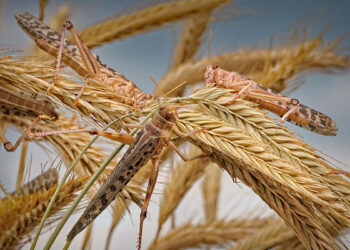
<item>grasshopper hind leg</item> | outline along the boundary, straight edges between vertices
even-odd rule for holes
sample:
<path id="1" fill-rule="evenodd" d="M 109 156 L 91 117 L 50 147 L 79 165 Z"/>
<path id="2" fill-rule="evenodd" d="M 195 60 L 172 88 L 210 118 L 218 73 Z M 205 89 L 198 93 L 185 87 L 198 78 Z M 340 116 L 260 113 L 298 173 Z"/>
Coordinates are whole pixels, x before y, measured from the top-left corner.
<path id="1" fill-rule="evenodd" d="M 142 241 L 143 223 L 146 217 L 148 205 L 149 205 L 150 199 L 152 194 L 157 180 L 159 169 L 159 160 L 158 156 L 153 158 L 152 157 L 152 162 L 153 166 L 151 174 L 147 188 L 147 191 L 145 201 L 141 210 L 140 217 L 139 235 L 138 238 L 138 250 L 142 249 L 141 248 Z"/>

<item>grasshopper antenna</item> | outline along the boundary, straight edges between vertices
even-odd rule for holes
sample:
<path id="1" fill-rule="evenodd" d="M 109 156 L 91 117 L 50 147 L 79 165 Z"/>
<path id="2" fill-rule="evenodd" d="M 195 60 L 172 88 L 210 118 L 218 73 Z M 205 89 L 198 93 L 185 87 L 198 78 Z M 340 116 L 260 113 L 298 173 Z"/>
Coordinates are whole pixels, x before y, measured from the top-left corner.
<path id="1" fill-rule="evenodd" d="M 151 80 L 157 87 L 160 91 L 163 97 L 165 98 L 171 93 L 185 84 L 187 84 L 187 81 L 185 81 L 178 85 L 172 89 L 165 93 L 164 92 L 157 83 L 148 73 L 147 75 Z"/>
<path id="2" fill-rule="evenodd" d="M 148 74 L 147 75 L 150 79 L 157 87 L 165 99 L 166 95 L 164 92 L 153 78 Z"/>
<path id="3" fill-rule="evenodd" d="M 188 83 L 189 82 L 185 81 L 183 82 L 172 89 L 168 91 L 165 95 L 167 96 L 174 91 L 183 85 Z"/>

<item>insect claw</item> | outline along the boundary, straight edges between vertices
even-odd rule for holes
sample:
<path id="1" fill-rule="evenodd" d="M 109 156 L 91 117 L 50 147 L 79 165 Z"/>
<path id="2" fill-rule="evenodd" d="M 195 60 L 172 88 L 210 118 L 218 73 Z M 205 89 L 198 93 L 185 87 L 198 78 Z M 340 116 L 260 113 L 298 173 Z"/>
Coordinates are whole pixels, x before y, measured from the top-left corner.
<path id="1" fill-rule="evenodd" d="M 13 146 L 11 142 L 7 141 L 9 142 L 5 142 L 4 145 L 4 146 L 6 150 L 6 151 L 10 152 L 8 151 L 12 151 Z"/>

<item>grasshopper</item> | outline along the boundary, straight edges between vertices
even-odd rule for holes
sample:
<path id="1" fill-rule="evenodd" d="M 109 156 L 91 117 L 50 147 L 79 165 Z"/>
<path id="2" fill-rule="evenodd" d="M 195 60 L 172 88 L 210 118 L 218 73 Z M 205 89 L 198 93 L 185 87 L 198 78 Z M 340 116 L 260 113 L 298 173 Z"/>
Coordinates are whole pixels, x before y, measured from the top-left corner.
<path id="1" fill-rule="evenodd" d="M 4 131 L 0 131 L 0 138 L 2 141 L 6 150 L 11 152 L 15 151 L 27 135 L 30 130 L 43 119 L 46 120 L 54 120 L 58 119 L 58 114 L 57 114 L 53 105 L 47 101 L 39 97 L 34 97 L 21 92 L 14 91 L 4 88 L 0 86 L 0 113 L 1 121 L 6 121 L 9 117 L 13 116 L 17 116 L 35 119 L 27 129 L 25 130 L 19 138 L 14 145 L 5 138 Z"/>
<path id="2" fill-rule="evenodd" d="M 97 134 L 104 137 L 124 143 L 131 144 L 130 138 L 127 134 L 104 131 L 102 131 L 95 129 L 76 129 L 55 131 L 31 132 L 32 129 L 42 120 L 56 120 L 60 117 L 52 104 L 39 96 L 34 96 L 27 93 L 12 90 L 0 86 L 0 120 L 11 122 L 11 117 L 22 117 L 26 119 L 34 119 L 28 128 L 27 127 L 14 145 L 8 141 L 4 133 L 4 131 L 0 130 L 0 138 L 3 143 L 6 150 L 10 152 L 14 152 L 20 144 L 28 135 L 34 137 L 40 137 L 60 134 L 69 133 L 74 133 L 87 132 L 91 134 Z"/>
<path id="3" fill-rule="evenodd" d="M 53 81 L 48 90 L 49 91 L 53 86 L 57 78 L 61 60 L 68 65 L 81 76 L 87 79 L 76 99 L 75 104 L 76 105 L 86 86 L 91 83 L 108 86 L 112 89 L 112 91 L 120 97 L 118 101 L 139 108 L 149 107 L 153 102 L 152 95 L 143 92 L 131 81 L 127 79 L 121 74 L 103 64 L 98 58 L 93 55 L 87 47 L 81 40 L 73 25 L 70 21 L 66 21 L 62 27 L 61 36 L 44 23 L 40 21 L 26 11 L 25 13 L 14 15 L 18 23 L 23 30 L 36 42 L 37 46 L 53 56 L 57 57 L 57 64 L 56 73 Z M 64 30 L 67 29 L 71 32 L 76 45 L 64 38 Z"/>
<path id="4" fill-rule="evenodd" d="M 274 92 L 270 89 L 266 88 L 242 75 L 241 75 L 236 72 L 230 72 L 222 69 L 216 65 L 210 65 L 206 67 L 205 76 L 205 84 L 208 85 L 212 83 L 219 87 L 230 89 L 238 93 L 231 102 L 237 100 L 242 94 L 244 99 L 255 102 L 262 108 L 270 111 L 282 117 L 281 122 L 286 120 L 301 127 L 320 134 L 330 136 L 335 136 L 338 129 L 334 121 L 329 117 L 320 112 L 306 106 L 300 103 L 299 100 L 286 97 Z"/>
<path id="5" fill-rule="evenodd" d="M 153 166 L 147 189 L 145 201 L 141 210 L 138 243 L 138 249 L 141 248 L 143 222 L 146 216 L 148 205 L 157 180 L 159 165 L 159 156 L 163 148 L 170 144 L 180 156 L 183 160 L 188 161 L 186 157 L 179 152 L 171 140 L 171 135 L 175 128 L 175 124 L 177 117 L 175 107 L 168 105 L 164 105 L 159 108 L 158 112 L 154 115 L 153 119 L 147 122 L 144 126 L 137 134 L 135 138 L 122 158 L 107 180 L 99 190 L 89 204 L 79 219 L 68 234 L 67 241 L 72 241 L 74 237 L 92 222 L 115 198 L 123 189 L 139 169 L 147 163 L 151 158 Z M 189 160 L 205 157 L 208 155 L 200 155 Z M 176 134 L 181 134 L 178 130 Z"/>
<path id="6" fill-rule="evenodd" d="M 58 182 L 58 174 L 56 168 L 52 168 L 48 170 L 39 175 L 25 184 L 19 189 L 18 188 L 15 192 L 11 193 L 12 196 L 17 194 L 22 195 L 31 194 L 38 191 L 39 190 L 48 189 L 53 186 L 55 186 Z"/>

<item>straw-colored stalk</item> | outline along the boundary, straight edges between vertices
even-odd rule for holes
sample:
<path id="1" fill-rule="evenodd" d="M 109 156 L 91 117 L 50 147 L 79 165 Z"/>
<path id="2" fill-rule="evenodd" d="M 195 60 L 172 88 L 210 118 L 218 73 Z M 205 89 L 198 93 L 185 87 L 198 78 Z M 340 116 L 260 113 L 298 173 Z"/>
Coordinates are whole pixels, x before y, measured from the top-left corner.
<path id="1" fill-rule="evenodd" d="M 316 173 L 312 175 L 310 170 L 300 162 L 306 155 L 293 155 L 294 161 L 285 160 L 273 152 L 277 144 L 268 139 L 260 135 L 260 139 L 251 136 L 247 132 L 258 134 L 258 130 L 262 129 L 260 134 L 265 133 L 271 134 L 272 129 L 275 137 L 278 131 L 284 131 L 285 136 L 283 139 L 286 143 L 288 132 L 269 118 L 259 120 L 260 117 L 264 117 L 261 111 L 250 106 L 245 112 L 250 115 L 255 124 L 247 119 L 234 119 L 235 114 L 231 114 L 230 123 L 206 115 L 199 110 L 187 109 L 179 109 L 179 120 L 178 125 L 181 131 L 185 133 L 200 128 L 206 129 L 201 133 L 191 135 L 192 142 L 200 147 L 205 152 L 212 153 L 218 164 L 230 173 L 232 178 L 238 178 L 249 186 L 267 202 L 269 206 L 275 210 L 296 233 L 305 247 L 333 248 L 336 244 L 331 236 L 338 234 L 339 230 L 349 225 L 348 204 L 347 197 L 337 190 L 329 187 L 328 183 L 330 178 Z M 206 112 L 210 107 L 205 109 L 203 103 L 207 102 L 206 105 L 219 108 L 219 103 L 228 103 L 232 96 L 228 99 L 224 98 L 223 90 L 198 91 L 194 96 L 194 102 L 201 102 L 201 106 Z M 292 145 L 300 151 L 303 147 L 305 152 L 313 153 L 306 146 L 289 134 L 290 139 L 288 143 Z M 242 100 L 231 105 L 231 109 L 242 109 Z M 325 162 L 322 169 L 325 175 L 330 169 Z M 350 184 L 338 176 L 334 178 L 341 181 L 346 185 Z M 215 101 L 211 102 L 208 92 L 215 96 Z M 259 128 L 260 122 L 265 122 L 265 128 Z M 313 154 L 317 164 L 322 161 Z M 199 96 L 206 93 L 205 97 L 199 101 Z M 288 154 L 288 150 L 282 149 L 282 154 Z M 247 123 L 248 127 L 242 128 Z M 222 95 L 219 101 L 220 91 Z M 277 148 L 280 153 L 281 148 Z"/>
<path id="2" fill-rule="evenodd" d="M 0 183 L 0 190 L 6 195 L 4 196 L 9 196 L 9 194 L 5 187 Z"/>
<path id="3" fill-rule="evenodd" d="M 54 69 L 50 68 L 38 61 L 36 57 L 27 57 L 9 56 L 1 55 L 0 60 L 0 76 L 3 80 L 0 83 L 4 87 L 16 83 L 15 86 L 24 91 L 36 94 L 47 95 L 47 90 L 52 81 L 54 73 Z M 88 85 L 79 100 L 79 105 L 74 109 L 77 111 L 92 123 L 107 124 L 116 119 L 124 115 L 134 108 L 118 101 L 119 97 L 112 93 L 111 89 L 100 85 L 96 86 Z M 55 86 L 51 89 L 50 94 L 51 100 L 69 107 L 74 108 L 73 104 L 82 87 L 81 81 L 84 81 L 76 75 L 67 75 L 61 72 L 60 77 Z M 134 123 L 133 119 L 129 117 L 123 119 L 123 123 Z M 121 123 L 117 122 L 113 127 L 116 131 L 120 129 Z"/>
<path id="4" fill-rule="evenodd" d="M 21 152 L 19 168 L 17 176 L 17 183 L 16 185 L 17 189 L 21 187 L 22 185 L 23 177 L 25 169 L 26 156 L 27 156 L 28 143 L 27 141 L 23 141 Z M 5 131 L 4 129 L 3 131 Z"/>
<path id="5" fill-rule="evenodd" d="M 274 249 L 280 247 L 280 245 L 292 239 L 296 239 L 300 242 L 295 236 L 294 232 L 288 228 L 282 220 L 277 219 L 273 219 L 273 220 L 264 225 L 259 229 L 252 233 L 253 234 L 248 235 L 240 240 L 235 245 L 230 248 L 230 250 L 238 250 L 251 249 L 258 250 L 269 249 L 273 248 Z"/>
<path id="6" fill-rule="evenodd" d="M 175 168 L 172 172 L 170 179 L 168 180 L 163 192 L 163 196 L 160 202 L 159 208 L 158 229 L 158 233 L 160 232 L 163 225 L 169 217 L 179 205 L 185 195 L 188 191 L 193 185 L 203 174 L 205 170 L 205 166 L 203 166 L 203 160 L 194 160 L 189 162 L 185 162 L 181 159 L 177 164 Z M 189 151 L 191 155 L 199 155 L 200 151 L 196 147 L 191 146 Z"/>
<path id="7" fill-rule="evenodd" d="M 162 86 L 162 90 L 166 92 L 174 88 L 180 83 L 187 81 L 188 85 L 200 82 L 204 80 L 204 73 L 207 65 L 216 64 L 225 69 L 231 71 L 235 71 L 241 74 L 251 76 L 252 79 L 278 92 L 285 88 L 285 81 L 299 73 L 311 70 L 317 70 L 329 72 L 335 69 L 342 69 L 350 66 L 350 62 L 348 57 L 336 53 L 337 47 L 333 43 L 325 45 L 323 41 L 318 38 L 311 40 L 302 42 L 297 46 L 273 49 L 241 49 L 236 51 L 198 60 L 187 62 L 167 73 L 161 80 L 159 84 Z M 269 72 L 270 77 L 269 82 L 261 78 L 266 69 L 270 69 L 272 73 L 276 66 L 278 71 L 274 73 L 273 78 Z M 173 95 L 177 95 L 182 92 L 186 86 L 182 86 L 174 91 Z M 278 67 L 279 61 L 286 65 L 291 62 L 291 68 L 284 66 Z M 156 90 L 155 95 L 160 95 L 159 90 Z M 287 57 L 289 61 L 283 60 Z"/>
<path id="8" fill-rule="evenodd" d="M 42 21 L 43 21 L 44 17 L 45 9 L 47 5 L 48 1 L 49 0 L 40 0 L 39 9 L 40 7 L 40 14 L 38 19 Z"/>
<path id="9" fill-rule="evenodd" d="M 114 40 L 123 38 L 143 32 L 147 32 L 151 30 L 161 27 L 163 24 L 183 19 L 193 14 L 199 13 L 211 10 L 228 1 L 229 0 L 187 0 L 185 1 L 177 1 L 167 2 L 151 6 L 130 14 L 123 15 L 108 19 L 100 23 L 91 26 L 83 30 L 80 34 L 83 42 L 90 48 L 92 48 Z"/>
<path id="10" fill-rule="evenodd" d="M 48 24 L 52 29 L 58 32 L 60 32 L 61 28 L 64 23 L 68 18 L 70 16 L 71 10 L 71 6 L 69 5 L 62 5 L 54 15 L 50 17 Z"/>
<path id="11" fill-rule="evenodd" d="M 176 68 L 183 63 L 193 59 L 196 53 L 200 46 L 202 37 L 207 27 L 210 20 L 211 14 L 212 11 L 204 11 L 193 15 L 189 17 L 182 33 L 178 44 L 174 52 L 173 57 L 172 68 Z"/>
<path id="12" fill-rule="evenodd" d="M 272 218 L 259 219 L 261 218 L 243 219 L 238 219 L 234 219 L 225 221 L 225 220 L 208 221 L 200 224 L 193 224 L 189 223 L 173 229 L 163 236 L 153 241 L 149 248 L 151 250 L 164 250 L 200 247 L 204 244 L 209 245 L 213 245 L 227 243 L 231 241 L 238 241 L 243 238 L 262 228 L 264 226 L 277 220 Z"/>
<path id="13" fill-rule="evenodd" d="M 32 233 L 34 228 L 38 225 L 44 212 L 56 188 L 57 187 L 52 187 L 47 190 L 39 190 L 31 194 L 13 196 L 12 199 L 5 199 L 0 204 L 0 249 L 9 249 L 18 248 L 27 241 L 26 237 Z M 51 216 L 61 211 L 75 198 L 75 193 L 83 187 L 87 180 L 86 176 L 70 180 L 66 183 L 60 193 L 49 216 Z M 52 220 L 50 223 L 54 222 L 56 220 Z"/>
<path id="14" fill-rule="evenodd" d="M 83 250 L 88 249 L 92 249 L 92 239 L 93 227 L 93 223 L 88 226 L 86 231 L 85 234 L 82 245 L 81 249 Z"/>
<path id="15" fill-rule="evenodd" d="M 204 205 L 205 217 L 207 221 L 215 221 L 217 216 L 218 202 L 220 190 L 221 178 L 221 174 L 222 170 L 215 164 L 209 164 L 211 165 L 207 166 L 205 170 L 204 177 L 202 185 L 202 192 L 204 201 Z"/>

